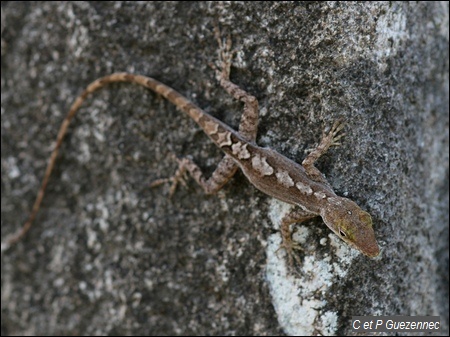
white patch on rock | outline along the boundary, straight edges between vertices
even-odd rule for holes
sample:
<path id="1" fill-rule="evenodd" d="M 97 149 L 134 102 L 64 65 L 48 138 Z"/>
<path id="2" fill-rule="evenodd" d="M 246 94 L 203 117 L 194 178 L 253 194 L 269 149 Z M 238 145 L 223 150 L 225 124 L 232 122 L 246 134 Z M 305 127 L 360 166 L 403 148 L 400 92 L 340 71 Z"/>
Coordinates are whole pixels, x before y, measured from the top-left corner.
<path id="1" fill-rule="evenodd" d="M 407 19 L 405 15 L 402 11 L 392 10 L 388 10 L 385 15 L 380 16 L 377 21 L 376 32 L 378 33 L 376 42 L 374 44 L 374 48 L 375 58 L 378 62 L 381 71 L 383 71 L 388 67 L 387 62 L 388 59 L 396 55 L 398 50 L 403 47 L 403 41 L 410 38 L 409 35 L 409 31 L 406 26 L 407 24 Z"/>
<path id="2" fill-rule="evenodd" d="M 350 252 L 351 248 L 340 250 L 339 263 L 331 263 L 331 256 L 320 259 L 315 255 L 306 251 L 298 254 L 303 254 L 303 264 L 295 268 L 301 268 L 299 275 L 289 272 L 285 253 L 282 249 L 278 250 L 281 243 L 281 233 L 275 233 L 269 237 L 266 249 L 267 261 L 266 276 L 272 298 L 272 302 L 276 312 L 278 321 L 286 334 L 291 335 L 312 335 L 318 332 L 322 335 L 332 335 L 336 333 L 339 317 L 337 312 L 332 310 L 326 310 L 327 304 L 325 299 L 327 293 L 333 284 L 335 277 L 341 278 L 346 276 L 348 267 L 353 258 L 359 254 L 341 254 L 345 251 Z M 278 229 L 284 215 L 292 209 L 291 205 L 272 199 L 268 214 L 275 228 Z M 306 226 L 302 226 L 299 235 L 294 235 L 294 240 L 298 240 L 300 244 L 308 250 L 309 235 L 310 231 Z M 340 244 L 347 247 L 345 243 Z"/>

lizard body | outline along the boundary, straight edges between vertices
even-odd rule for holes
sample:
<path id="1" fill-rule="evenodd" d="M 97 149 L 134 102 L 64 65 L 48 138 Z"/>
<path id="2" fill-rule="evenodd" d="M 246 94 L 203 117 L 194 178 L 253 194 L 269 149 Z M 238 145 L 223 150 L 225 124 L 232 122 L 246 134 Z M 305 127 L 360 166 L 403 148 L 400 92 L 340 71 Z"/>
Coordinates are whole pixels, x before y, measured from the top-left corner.
<path id="1" fill-rule="evenodd" d="M 174 182 L 170 191 L 171 195 L 186 170 L 208 194 L 215 193 L 230 179 L 239 167 L 256 188 L 273 197 L 299 207 L 284 217 L 281 224 L 281 232 L 283 239 L 282 248 L 286 249 L 291 263 L 294 249 L 300 248 L 291 239 L 290 224 L 303 221 L 320 215 L 328 227 L 347 243 L 371 258 L 379 255 L 379 250 L 372 226 L 371 216 L 349 199 L 337 196 L 325 178 L 314 165 L 315 161 L 337 142 L 342 135 L 338 135 L 344 126 L 340 122 L 335 123 L 329 132 L 324 134 L 320 145 L 310 153 L 301 165 L 271 149 L 259 147 L 255 142 L 258 122 L 258 103 L 255 97 L 247 93 L 229 80 L 231 57 L 229 50 L 231 43 L 230 39 L 224 49 L 221 44 L 222 71 L 216 69 L 220 84 L 227 92 L 244 103 L 244 110 L 238 132 L 234 130 L 219 120 L 210 115 L 173 89 L 150 77 L 125 73 L 115 73 L 98 79 L 90 84 L 74 102 L 62 124 L 39 191 L 28 220 L 18 233 L 7 242 L 9 246 L 23 237 L 30 228 L 41 204 L 49 178 L 53 169 L 59 150 L 70 122 L 88 95 L 110 83 L 117 82 L 126 82 L 133 83 L 146 87 L 165 98 L 190 117 L 200 126 L 208 137 L 226 154 L 210 178 L 206 179 L 197 165 L 191 160 L 187 158 L 179 160 L 180 166 L 174 178 L 157 180 L 153 186 L 169 181 Z"/>

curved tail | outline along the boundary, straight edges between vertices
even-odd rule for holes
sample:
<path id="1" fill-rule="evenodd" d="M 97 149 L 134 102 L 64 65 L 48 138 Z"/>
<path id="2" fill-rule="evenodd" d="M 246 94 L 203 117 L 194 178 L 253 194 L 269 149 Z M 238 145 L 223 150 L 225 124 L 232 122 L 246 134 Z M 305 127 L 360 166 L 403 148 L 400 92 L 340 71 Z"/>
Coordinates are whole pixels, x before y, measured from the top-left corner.
<path id="1" fill-rule="evenodd" d="M 204 112 L 183 96 L 171 88 L 152 78 L 144 76 L 125 73 L 116 73 L 100 78 L 91 83 L 87 87 L 76 99 L 72 105 L 59 130 L 55 146 L 51 154 L 42 182 L 41 186 L 37 195 L 28 219 L 19 231 L 11 237 L 7 239 L 6 244 L 2 243 L 2 251 L 21 240 L 30 229 L 41 205 L 49 179 L 53 170 L 58 154 L 60 148 L 67 132 L 68 127 L 71 121 L 82 104 L 89 95 L 110 83 L 119 82 L 126 82 L 138 84 L 150 89 L 156 93 L 161 95 L 187 114 L 198 123 L 201 117 L 204 116 Z"/>

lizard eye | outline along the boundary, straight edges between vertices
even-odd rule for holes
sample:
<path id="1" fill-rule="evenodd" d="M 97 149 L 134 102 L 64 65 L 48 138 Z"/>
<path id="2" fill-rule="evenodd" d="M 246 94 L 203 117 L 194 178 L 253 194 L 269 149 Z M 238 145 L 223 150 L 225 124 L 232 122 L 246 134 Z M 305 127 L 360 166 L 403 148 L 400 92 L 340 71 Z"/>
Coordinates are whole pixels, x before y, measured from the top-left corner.
<path id="1" fill-rule="evenodd" d="M 339 229 L 339 233 L 342 237 L 346 237 L 345 231 L 344 233 L 342 230 L 343 229 Z"/>

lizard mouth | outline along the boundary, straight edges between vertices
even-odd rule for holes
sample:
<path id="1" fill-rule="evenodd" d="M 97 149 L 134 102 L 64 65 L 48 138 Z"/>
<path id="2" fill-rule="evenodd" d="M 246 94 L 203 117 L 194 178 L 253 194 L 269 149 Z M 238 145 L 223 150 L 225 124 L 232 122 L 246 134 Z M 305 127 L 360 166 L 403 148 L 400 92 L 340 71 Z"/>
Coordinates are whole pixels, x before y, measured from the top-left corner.
<path id="1" fill-rule="evenodd" d="M 362 244 L 357 245 L 355 242 L 348 240 L 344 240 L 348 245 L 357 250 L 366 256 L 370 258 L 374 258 L 378 256 L 380 253 L 380 249 L 377 242 L 371 240 Z"/>
<path id="2" fill-rule="evenodd" d="M 363 254 L 371 258 L 377 257 L 380 253 L 380 250 L 378 245 L 375 241 L 375 243 L 368 245 L 362 249 L 360 247 L 359 249 Z"/>

